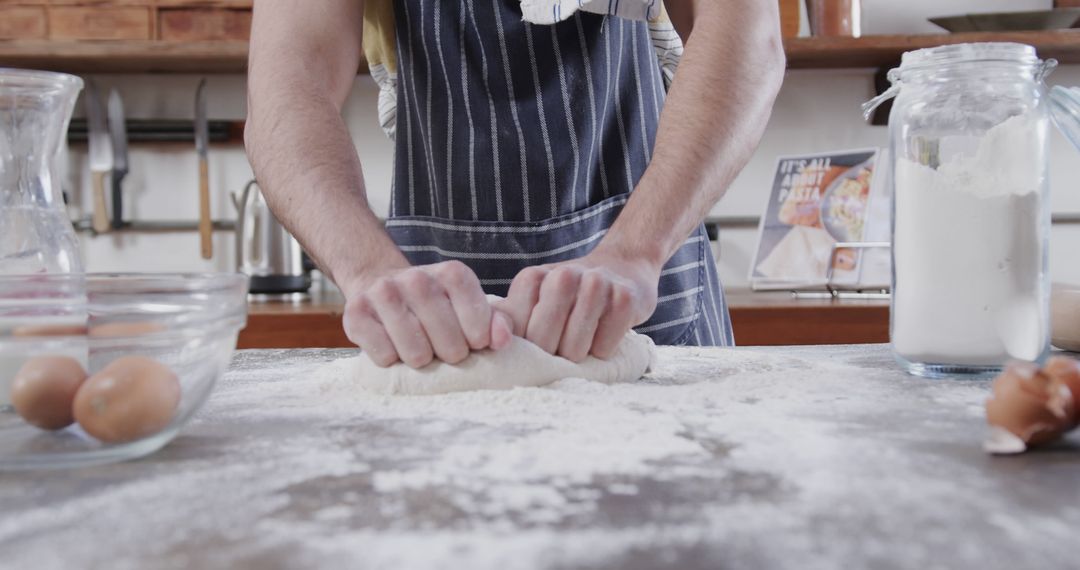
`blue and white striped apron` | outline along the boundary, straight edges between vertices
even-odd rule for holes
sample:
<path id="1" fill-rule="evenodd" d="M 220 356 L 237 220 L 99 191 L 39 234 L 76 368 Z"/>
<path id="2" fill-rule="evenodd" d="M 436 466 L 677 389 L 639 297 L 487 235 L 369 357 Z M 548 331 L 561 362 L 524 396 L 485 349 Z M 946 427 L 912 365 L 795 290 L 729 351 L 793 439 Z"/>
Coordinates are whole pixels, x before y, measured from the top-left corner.
<path id="1" fill-rule="evenodd" d="M 611 225 L 649 163 L 665 91 L 646 23 L 580 12 L 553 27 L 522 22 L 519 0 L 395 0 L 398 61 L 396 161 L 389 233 L 414 265 L 457 259 L 474 269 L 487 293 L 505 295 L 514 276 L 524 267 L 578 258 L 591 251 Z M 664 345 L 733 345 L 727 308 L 713 262 L 704 226 L 697 228 L 666 265 L 660 278 L 658 307 L 652 317 L 636 329 Z"/>

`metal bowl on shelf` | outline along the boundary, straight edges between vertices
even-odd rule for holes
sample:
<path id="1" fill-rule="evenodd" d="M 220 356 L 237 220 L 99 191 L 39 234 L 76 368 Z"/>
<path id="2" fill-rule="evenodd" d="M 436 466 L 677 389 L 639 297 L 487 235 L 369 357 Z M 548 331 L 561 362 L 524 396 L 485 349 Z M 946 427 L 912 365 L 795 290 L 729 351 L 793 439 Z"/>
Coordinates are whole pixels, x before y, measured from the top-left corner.
<path id="1" fill-rule="evenodd" d="M 952 33 L 1030 31 L 1064 29 L 1072 28 L 1080 19 L 1080 8 L 1058 8 L 1049 10 L 958 15 L 952 16 L 929 18 L 929 21 Z"/>
<path id="2" fill-rule="evenodd" d="M 8 402 L 11 379 L 26 361 L 35 356 L 69 356 L 79 361 L 91 376 L 123 356 L 139 356 L 151 359 L 170 369 L 179 383 L 179 401 L 164 427 L 139 438 L 115 444 L 97 440 L 76 423 L 57 431 L 46 431 L 26 423 L 8 404 L 0 413 L 0 470 L 66 468 L 128 460 L 151 454 L 169 443 L 207 400 L 216 382 L 226 372 L 236 345 L 238 333 L 246 324 L 247 277 L 241 274 L 89 274 L 85 276 L 85 318 L 83 327 L 40 325 L 40 320 L 0 333 L 0 376 L 3 402 Z M 0 308 L 4 308 L 4 321 L 18 320 L 11 314 L 31 315 L 34 302 L 25 300 L 25 277 L 0 277 Z M 22 298 L 3 294 L 19 290 Z"/>

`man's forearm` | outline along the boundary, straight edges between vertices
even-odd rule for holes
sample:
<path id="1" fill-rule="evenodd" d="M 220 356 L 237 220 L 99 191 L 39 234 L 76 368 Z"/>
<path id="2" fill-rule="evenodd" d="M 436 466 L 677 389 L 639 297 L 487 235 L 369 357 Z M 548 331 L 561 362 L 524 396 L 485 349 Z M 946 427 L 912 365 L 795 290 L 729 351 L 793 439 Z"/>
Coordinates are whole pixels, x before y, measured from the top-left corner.
<path id="1" fill-rule="evenodd" d="M 298 91 L 281 94 L 261 103 L 265 107 L 262 112 L 253 114 L 248 137 L 252 162 L 272 209 L 284 225 L 299 239 L 316 262 L 343 289 L 361 280 L 364 272 L 375 272 L 387 267 L 408 266 L 407 262 L 385 232 L 380 221 L 367 205 L 361 166 L 348 132 L 336 108 L 329 102 Z"/>
<path id="2" fill-rule="evenodd" d="M 694 1 L 694 33 L 687 45 L 662 113 L 653 158 L 628 203 L 599 248 L 625 255 L 643 257 L 662 265 L 718 201 L 753 154 L 762 135 L 783 77 L 784 61 L 776 3 L 758 0 Z"/>
<path id="3" fill-rule="evenodd" d="M 248 120 L 245 140 L 250 161 L 274 214 L 303 244 L 315 261 L 343 289 L 359 287 L 364 278 L 388 269 L 408 265 L 367 204 L 361 165 L 340 111 L 353 86 L 361 50 L 361 18 L 363 3 L 357 0 L 321 0 L 317 3 L 285 2 L 259 3 L 254 13 L 248 81 Z"/>

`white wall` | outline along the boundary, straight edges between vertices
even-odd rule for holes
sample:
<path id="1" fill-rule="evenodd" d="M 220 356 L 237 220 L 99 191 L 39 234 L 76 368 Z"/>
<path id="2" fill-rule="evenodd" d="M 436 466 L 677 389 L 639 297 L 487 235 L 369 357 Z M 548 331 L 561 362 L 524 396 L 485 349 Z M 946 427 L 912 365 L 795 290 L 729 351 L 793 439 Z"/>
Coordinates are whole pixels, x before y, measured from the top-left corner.
<path id="1" fill-rule="evenodd" d="M 126 215 L 128 219 L 149 220 L 196 220 L 198 213 L 198 166 L 193 144 L 133 145 L 130 152 L 130 173 L 124 181 Z M 215 232 L 213 260 L 205 261 L 200 258 L 198 235 L 190 232 L 165 234 L 80 235 L 90 271 L 222 271 L 234 268 L 233 235 L 229 232 Z M 387 213 L 394 149 L 378 127 L 376 107 L 377 90 L 370 76 L 360 76 L 347 105 L 345 115 L 360 154 L 364 159 L 365 177 L 373 205 L 379 213 Z M 128 118 L 192 118 L 198 76 L 99 75 L 93 77 L 101 91 L 117 88 L 124 100 Z M 213 219 L 235 219 L 235 210 L 230 199 L 230 193 L 240 192 L 253 175 L 242 147 L 237 145 L 211 145 L 208 155 Z M 208 76 L 207 95 L 210 120 L 239 120 L 245 117 L 245 80 L 243 76 Z M 72 214 L 85 216 L 89 214 L 90 183 L 84 145 L 71 147 L 66 188 L 74 189 L 71 208 Z M 76 116 L 83 115 L 81 99 L 76 108 Z"/>
<path id="2" fill-rule="evenodd" d="M 758 216 L 763 208 L 778 155 L 886 145 L 886 128 L 869 126 L 861 118 L 858 105 L 873 96 L 872 70 L 804 71 L 789 72 L 760 148 L 713 213 L 719 215 Z M 139 219 L 195 219 L 197 212 L 197 171 L 193 148 L 180 145 L 167 148 L 145 146 L 132 148 L 132 172 L 125 183 L 130 209 Z M 169 271 L 226 270 L 233 265 L 231 233 L 218 233 L 215 238 L 216 259 L 206 263 L 199 258 L 197 235 L 187 234 L 82 237 L 89 269 L 96 271 Z M 375 83 L 367 76 L 358 78 L 345 115 L 364 164 L 366 185 L 377 213 L 388 211 L 393 148 L 377 126 Z M 900 3 L 890 0 L 863 0 L 866 32 L 934 31 L 925 21 L 926 15 L 951 14 L 976 9 L 1017 9 L 1047 7 L 1051 0 L 922 0 Z M 98 76 L 101 88 L 116 87 L 123 95 L 131 118 L 191 118 L 196 76 Z M 210 168 L 214 218 L 235 217 L 227 193 L 240 190 L 253 175 L 240 147 L 211 147 Z M 1080 213 L 1080 192 L 1076 189 L 1080 168 L 1074 149 L 1058 134 L 1053 134 L 1051 178 L 1054 212 Z M 722 230 L 718 247 L 721 276 L 727 287 L 745 287 L 750 259 L 754 252 L 755 231 L 747 229 Z M 208 87 L 209 114 L 212 119 L 241 119 L 244 115 L 244 79 L 239 76 L 210 76 Z M 1080 266 L 1075 253 L 1080 243 L 1080 226 L 1060 226 L 1053 230 L 1051 263 L 1054 279 L 1080 283 Z M 89 196 L 83 149 L 72 149 L 69 188 L 80 188 L 82 197 Z M 1080 65 L 1061 68 L 1051 79 L 1057 83 L 1080 85 Z"/>

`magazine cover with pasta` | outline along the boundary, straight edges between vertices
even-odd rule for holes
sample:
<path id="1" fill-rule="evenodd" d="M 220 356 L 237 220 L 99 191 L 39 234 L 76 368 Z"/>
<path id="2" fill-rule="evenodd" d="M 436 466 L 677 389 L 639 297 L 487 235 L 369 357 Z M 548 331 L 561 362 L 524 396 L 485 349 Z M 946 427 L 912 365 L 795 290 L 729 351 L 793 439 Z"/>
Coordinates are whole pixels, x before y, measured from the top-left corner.
<path id="1" fill-rule="evenodd" d="M 876 149 L 861 149 L 814 155 L 780 157 L 767 207 L 760 223 L 758 245 L 750 273 L 751 287 L 756 290 L 790 289 L 794 290 L 825 289 L 831 260 L 832 266 L 831 286 L 844 289 L 863 289 L 880 287 L 888 283 L 888 251 L 860 250 L 841 247 L 833 258 L 834 244 L 842 242 L 889 241 L 889 197 L 884 195 L 884 176 L 875 177 L 875 168 L 883 151 Z"/>

